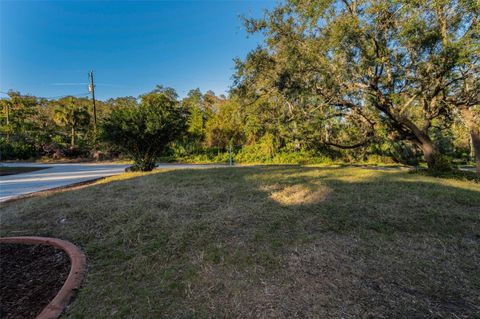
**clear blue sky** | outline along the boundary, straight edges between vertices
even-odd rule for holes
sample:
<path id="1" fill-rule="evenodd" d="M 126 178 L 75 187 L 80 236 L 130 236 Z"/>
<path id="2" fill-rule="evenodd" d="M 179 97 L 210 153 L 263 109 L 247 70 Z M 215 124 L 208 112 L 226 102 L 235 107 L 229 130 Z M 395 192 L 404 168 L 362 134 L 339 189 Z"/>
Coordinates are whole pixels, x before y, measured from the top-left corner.
<path id="1" fill-rule="evenodd" d="M 159 1 L 140 2 L 42 1 L 0 1 L 0 91 L 6 92 L 11 89 L 44 97 L 50 97 L 88 92 L 86 85 L 76 84 L 87 82 L 87 74 L 90 69 L 95 71 L 96 93 L 99 99 L 120 96 L 137 96 L 150 90 L 157 84 L 173 87 L 183 97 L 190 89 L 198 87 L 203 91 L 210 89 L 220 94 L 228 90 L 234 70 L 233 58 L 243 57 L 261 41 L 260 36 L 248 36 L 243 28 L 240 15 L 260 17 L 266 8 L 273 8 L 275 1 L 179 1 L 175 2 Z"/>

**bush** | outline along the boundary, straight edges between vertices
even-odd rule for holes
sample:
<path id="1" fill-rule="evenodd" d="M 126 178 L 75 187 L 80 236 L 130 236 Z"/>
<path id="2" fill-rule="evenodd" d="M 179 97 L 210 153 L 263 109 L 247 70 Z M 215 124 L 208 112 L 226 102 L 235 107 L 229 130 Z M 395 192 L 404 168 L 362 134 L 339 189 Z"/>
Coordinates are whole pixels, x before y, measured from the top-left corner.
<path id="1" fill-rule="evenodd" d="M 440 154 L 435 154 L 435 165 L 429 169 L 434 172 L 450 172 L 455 168 L 453 168 L 451 159 L 444 155 Z"/>
<path id="2" fill-rule="evenodd" d="M 85 149 L 76 147 L 70 147 L 68 148 L 62 149 L 61 152 L 66 158 L 85 158 L 89 157 L 89 151 Z"/>
<path id="3" fill-rule="evenodd" d="M 131 168 L 132 171 L 150 171 L 155 167 L 157 159 L 169 143 L 179 136 L 185 127 L 185 115 L 177 101 L 164 93 L 150 93 L 142 97 L 140 105 L 131 105 L 113 110 L 109 118 L 106 119 L 102 126 L 101 139 L 116 146 L 133 160 L 134 164 Z"/>
<path id="4" fill-rule="evenodd" d="M 29 159 L 38 155 L 38 151 L 34 145 L 21 141 L 9 141 L 5 138 L 0 138 L 0 160 L 15 160 L 19 159 L 21 160 L 25 160 Z"/>
<path id="5" fill-rule="evenodd" d="M 408 143 L 404 141 L 392 141 L 387 143 L 387 154 L 395 161 L 402 164 L 414 166 L 419 165 L 421 157 L 421 153 L 415 148 L 415 146 Z"/>
<path id="6" fill-rule="evenodd" d="M 333 160 L 330 157 L 317 154 L 312 151 L 299 150 L 301 151 L 294 152 L 282 151 L 278 153 L 272 158 L 271 163 L 276 164 L 332 164 Z"/>
<path id="7" fill-rule="evenodd" d="M 235 162 L 242 163 L 254 163 L 277 164 L 330 164 L 334 162 L 329 156 L 321 155 L 314 151 L 301 150 L 295 151 L 284 149 L 279 150 L 273 155 L 268 152 L 264 152 L 265 148 L 263 144 L 255 144 L 243 148 L 234 156 Z"/>

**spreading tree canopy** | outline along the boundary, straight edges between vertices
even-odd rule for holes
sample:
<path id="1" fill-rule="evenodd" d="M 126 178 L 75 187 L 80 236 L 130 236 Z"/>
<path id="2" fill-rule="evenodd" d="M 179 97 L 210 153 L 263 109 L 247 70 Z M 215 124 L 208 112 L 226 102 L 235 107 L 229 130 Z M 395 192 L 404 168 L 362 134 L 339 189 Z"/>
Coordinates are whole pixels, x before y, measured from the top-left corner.
<path id="1" fill-rule="evenodd" d="M 276 103 L 283 103 L 290 109 L 301 109 L 300 114 L 321 117 L 327 131 L 351 122 L 350 127 L 356 127 L 356 140 L 347 145 L 336 143 L 332 134 L 322 134 L 323 142 L 345 148 L 360 146 L 370 141 L 381 127 L 385 127 L 390 140 L 410 141 L 420 148 L 429 167 L 440 168 L 445 164 L 432 138 L 432 129 L 444 130 L 450 125 L 452 118 L 459 110 L 466 116 L 480 101 L 479 82 L 479 34 L 478 15 L 480 8 L 476 0 L 399 1 L 361 0 L 290 0 L 270 11 L 261 19 L 245 19 L 248 31 L 265 33 L 265 45 L 250 53 L 247 60 L 238 64 L 237 89 L 253 98 L 266 95 L 275 98 Z M 478 134 L 478 122 L 472 122 L 472 134 Z"/>

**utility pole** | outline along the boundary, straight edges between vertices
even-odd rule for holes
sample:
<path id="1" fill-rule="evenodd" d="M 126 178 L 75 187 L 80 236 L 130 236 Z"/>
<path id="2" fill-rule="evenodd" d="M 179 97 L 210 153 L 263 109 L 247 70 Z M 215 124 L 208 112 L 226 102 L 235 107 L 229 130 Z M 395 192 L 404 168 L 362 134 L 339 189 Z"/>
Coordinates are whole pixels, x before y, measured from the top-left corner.
<path id="1" fill-rule="evenodd" d="M 93 106 L 94 124 L 94 129 L 96 133 L 97 127 L 97 123 L 96 106 L 95 95 L 95 91 L 94 78 L 93 71 L 92 69 L 89 73 L 89 77 L 90 83 L 88 89 L 89 87 L 89 92 L 90 92 L 92 96 Z"/>
<path id="2" fill-rule="evenodd" d="M 10 115 L 10 101 L 5 101 L 6 121 L 6 125 L 9 126 L 10 120 L 9 121 Z M 10 128 L 7 128 L 7 141 L 9 141 L 10 137 Z"/>
<path id="3" fill-rule="evenodd" d="M 6 124 L 9 125 L 9 117 L 10 109 L 10 105 L 9 101 L 7 101 L 5 102 L 6 114 Z"/>

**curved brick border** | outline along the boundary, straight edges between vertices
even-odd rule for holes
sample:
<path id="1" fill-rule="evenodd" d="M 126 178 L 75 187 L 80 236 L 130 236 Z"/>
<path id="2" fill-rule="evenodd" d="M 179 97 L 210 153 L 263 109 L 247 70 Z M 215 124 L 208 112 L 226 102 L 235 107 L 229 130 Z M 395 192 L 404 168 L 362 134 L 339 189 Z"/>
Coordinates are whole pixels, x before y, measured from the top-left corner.
<path id="1" fill-rule="evenodd" d="M 61 315 L 76 291 L 78 289 L 86 271 L 86 258 L 83 252 L 78 247 L 67 241 L 54 238 L 29 236 L 27 237 L 8 237 L 0 238 L 0 243 L 33 244 L 40 244 L 53 246 L 64 251 L 69 256 L 71 265 L 70 271 L 68 276 L 62 287 L 54 298 L 35 319 L 52 319 L 57 318 Z"/>

